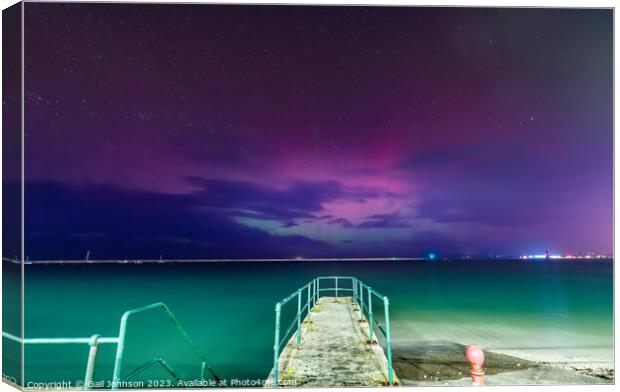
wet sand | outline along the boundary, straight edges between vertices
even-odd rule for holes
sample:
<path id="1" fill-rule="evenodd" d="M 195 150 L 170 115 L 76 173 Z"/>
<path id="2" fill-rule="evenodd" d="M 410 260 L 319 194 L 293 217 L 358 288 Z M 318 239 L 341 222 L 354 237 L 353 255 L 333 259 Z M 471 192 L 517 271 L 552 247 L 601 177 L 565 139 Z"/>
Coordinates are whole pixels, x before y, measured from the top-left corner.
<path id="1" fill-rule="evenodd" d="M 465 345 L 447 341 L 434 340 L 432 341 L 398 342 L 393 344 L 393 357 L 394 369 L 400 378 L 403 385 L 471 385 L 469 370 L 469 365 L 465 357 Z M 511 355 L 485 350 L 485 381 L 487 385 L 509 385 L 608 384 L 614 381 L 613 363 L 609 366 L 593 366 L 586 363 L 578 364 L 559 362 L 533 361 Z"/>

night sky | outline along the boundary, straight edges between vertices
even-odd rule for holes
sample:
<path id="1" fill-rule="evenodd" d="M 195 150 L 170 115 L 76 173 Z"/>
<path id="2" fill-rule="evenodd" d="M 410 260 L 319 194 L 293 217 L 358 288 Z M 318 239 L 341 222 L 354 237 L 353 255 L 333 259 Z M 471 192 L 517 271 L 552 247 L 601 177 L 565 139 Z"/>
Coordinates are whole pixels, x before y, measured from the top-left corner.
<path id="1" fill-rule="evenodd" d="M 612 116 L 612 10 L 584 10 L 164 5 L 26 3 L 25 76 L 26 256 L 35 259 L 82 259 L 89 249 L 93 258 L 196 258 L 422 256 L 432 251 L 441 255 L 612 252 L 613 201 L 612 196 L 613 131 Z"/>

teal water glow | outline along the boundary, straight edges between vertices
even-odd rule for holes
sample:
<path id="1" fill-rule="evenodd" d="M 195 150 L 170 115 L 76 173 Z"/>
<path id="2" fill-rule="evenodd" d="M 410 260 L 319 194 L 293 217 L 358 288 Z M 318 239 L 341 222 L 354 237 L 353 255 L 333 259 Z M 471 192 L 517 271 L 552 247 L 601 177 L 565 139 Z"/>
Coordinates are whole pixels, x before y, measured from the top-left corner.
<path id="1" fill-rule="evenodd" d="M 186 264 L 175 263 L 151 264 L 105 264 L 27 265 L 25 286 L 26 304 L 25 325 L 26 337 L 113 336 L 117 336 L 120 318 L 125 310 L 159 301 L 166 302 L 218 374 L 225 379 L 264 379 L 271 370 L 275 303 L 317 275 L 354 275 L 390 298 L 392 333 L 395 343 L 414 340 L 446 340 L 482 344 L 485 348 L 511 351 L 542 358 L 577 360 L 608 362 L 613 361 L 613 263 L 609 261 L 452 261 L 320 262 L 296 261 L 292 262 L 241 262 Z M 130 322 L 123 374 L 154 357 L 162 357 L 186 378 L 197 378 L 200 370 L 189 351 L 160 313 L 140 315 Z M 82 345 L 26 347 L 26 382 L 79 380 L 83 378 L 88 348 Z M 115 346 L 101 346 L 95 380 L 111 380 Z M 144 374 L 145 379 L 165 379 L 165 373 L 157 367 Z M 292 318 L 292 310 L 283 316 Z"/>

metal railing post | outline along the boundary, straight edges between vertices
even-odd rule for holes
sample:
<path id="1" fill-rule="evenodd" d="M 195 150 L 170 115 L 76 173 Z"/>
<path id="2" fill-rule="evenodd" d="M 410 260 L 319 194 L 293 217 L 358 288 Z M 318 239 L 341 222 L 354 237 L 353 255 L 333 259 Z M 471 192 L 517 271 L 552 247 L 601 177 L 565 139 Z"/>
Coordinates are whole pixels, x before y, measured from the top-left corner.
<path id="1" fill-rule="evenodd" d="M 335 296 L 338 297 L 338 277 L 335 277 Z"/>
<path id="2" fill-rule="evenodd" d="M 317 297 L 317 280 L 316 277 L 313 281 L 313 297 L 312 301 L 313 301 L 312 305 L 313 309 L 316 303 Z"/>
<path id="3" fill-rule="evenodd" d="M 352 277 L 351 279 L 352 289 L 353 300 L 354 304 L 357 302 L 357 297 L 356 293 L 357 287 L 356 282 L 356 278 Z"/>
<path id="4" fill-rule="evenodd" d="M 320 298 L 320 278 L 317 278 L 316 290 L 317 298 L 317 303 Z"/>
<path id="5" fill-rule="evenodd" d="M 102 337 L 96 334 L 89 337 L 59 338 L 45 338 L 23 339 L 2 331 L 2 336 L 22 344 L 31 344 L 35 345 L 44 344 L 60 345 L 65 344 L 89 344 L 89 350 L 88 357 L 82 388 L 88 390 L 94 386 L 93 380 L 95 375 L 99 344 L 117 344 L 113 372 L 111 389 L 118 390 L 122 380 L 122 367 L 125 345 L 127 326 L 129 318 L 134 315 L 148 311 L 158 309 L 163 310 L 173 324 L 179 334 L 187 342 L 194 353 L 201 361 L 201 378 L 204 379 L 205 375 L 205 371 L 208 371 L 219 384 L 220 379 L 211 369 L 208 365 L 204 357 L 197 348 L 187 333 L 181 326 L 175 316 L 163 302 L 158 302 L 142 307 L 128 310 L 123 315 L 120 322 L 119 335 L 114 337 Z M 152 365 L 158 363 L 163 366 L 166 370 L 178 380 L 175 372 L 160 358 L 155 358 L 149 362 L 135 369 L 124 377 L 131 377 L 141 372 Z"/>
<path id="6" fill-rule="evenodd" d="M 95 369 L 97 354 L 99 343 L 100 335 L 91 335 L 89 342 L 89 352 L 85 375 L 83 389 L 91 389 L 93 381 Z"/>
<path id="7" fill-rule="evenodd" d="M 393 374 L 392 361 L 391 338 L 390 328 L 389 307 L 389 301 L 387 297 L 384 297 L 384 305 L 385 325 L 386 349 L 387 353 L 388 373 L 388 379 L 389 385 L 393 385 Z"/>
<path id="8" fill-rule="evenodd" d="M 301 339 L 301 333 L 300 335 L 301 330 L 300 325 L 301 327 L 301 289 L 298 289 L 297 313 L 297 345 L 300 345 Z"/>
<path id="9" fill-rule="evenodd" d="M 363 285 L 360 281 L 360 301 L 361 299 L 360 308 L 360 321 L 364 320 L 364 300 L 363 289 Z"/>
<path id="10" fill-rule="evenodd" d="M 280 323 L 281 305 L 279 301 L 276 305 L 275 310 L 276 315 L 275 316 L 275 331 L 274 354 L 274 364 L 273 383 L 273 387 L 278 387 L 278 367 L 279 347 Z"/>
<path id="11" fill-rule="evenodd" d="M 126 324 L 128 316 L 127 312 L 123 314 L 121 320 L 120 327 L 117 346 L 117 350 L 115 358 L 115 363 L 113 373 L 113 378 L 112 382 L 111 389 L 118 389 L 119 384 L 121 380 L 121 373 L 122 362 L 124 351 L 125 338 L 126 332 Z"/>
<path id="12" fill-rule="evenodd" d="M 310 314 L 311 302 L 311 284 L 308 284 L 307 291 L 307 303 L 306 301 L 307 311 L 306 313 L 309 317 Z"/>
<path id="13" fill-rule="evenodd" d="M 373 342 L 373 319 L 372 298 L 372 292 L 371 287 L 367 287 L 368 293 L 368 310 L 369 336 L 369 340 L 372 345 Z"/>

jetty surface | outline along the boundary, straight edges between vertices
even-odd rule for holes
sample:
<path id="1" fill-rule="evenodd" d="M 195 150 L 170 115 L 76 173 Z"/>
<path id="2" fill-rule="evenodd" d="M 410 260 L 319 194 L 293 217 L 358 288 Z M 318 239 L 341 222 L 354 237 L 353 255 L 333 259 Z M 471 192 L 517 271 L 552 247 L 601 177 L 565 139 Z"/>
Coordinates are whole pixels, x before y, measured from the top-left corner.
<path id="1" fill-rule="evenodd" d="M 352 297 L 320 297 L 302 322 L 300 342 L 298 346 L 296 336 L 291 337 L 278 358 L 279 375 L 278 380 L 279 386 L 317 387 L 328 386 L 381 386 L 388 385 L 388 370 L 387 359 L 383 349 L 377 342 L 376 337 L 369 341 L 369 324 L 361 313 L 360 307 Z M 273 368 L 266 382 L 267 387 L 273 387 Z M 394 376 L 394 385 L 399 382 L 397 376 Z"/>

